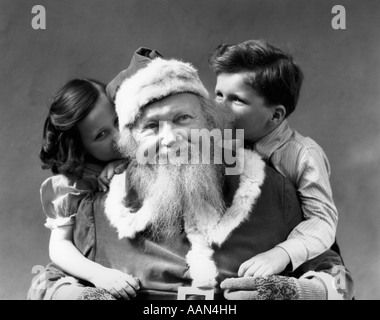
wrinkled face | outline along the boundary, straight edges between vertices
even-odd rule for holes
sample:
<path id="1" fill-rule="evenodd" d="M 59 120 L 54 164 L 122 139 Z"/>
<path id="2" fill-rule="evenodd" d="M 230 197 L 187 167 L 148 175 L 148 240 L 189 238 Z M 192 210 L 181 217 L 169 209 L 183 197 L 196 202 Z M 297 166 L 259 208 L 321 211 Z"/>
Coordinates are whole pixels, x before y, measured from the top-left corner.
<path id="1" fill-rule="evenodd" d="M 161 237 L 169 238 L 174 234 L 180 233 L 183 221 L 186 217 L 199 214 L 220 217 L 224 209 L 224 203 L 221 190 L 222 182 L 222 167 L 217 165 L 200 163 L 196 164 L 183 162 L 186 157 L 178 157 L 179 161 L 160 162 L 161 158 L 154 164 L 143 164 L 139 161 L 139 157 L 133 154 L 130 150 L 135 149 L 137 153 L 148 149 L 153 150 L 153 156 L 170 154 L 177 150 L 177 145 L 184 145 L 185 155 L 192 154 L 200 145 L 199 140 L 193 141 L 191 130 L 199 131 L 206 128 L 207 122 L 202 110 L 202 106 L 198 97 L 192 94 L 184 93 L 168 97 L 147 106 L 133 128 L 122 130 L 119 144 L 124 153 L 132 158 L 129 170 L 129 178 L 132 186 L 141 200 L 148 203 L 152 209 L 152 219 L 149 234 L 153 239 Z"/>
<path id="2" fill-rule="evenodd" d="M 235 122 L 234 125 L 236 129 L 244 129 L 244 138 L 252 142 L 255 142 L 266 135 L 273 129 L 269 125 L 269 120 L 271 119 L 274 109 L 266 104 L 264 98 L 257 93 L 254 89 L 244 82 L 247 73 L 223 73 L 217 76 L 217 81 L 215 91 L 217 103 L 221 103 L 230 108 L 234 114 L 235 118 Z"/>
<path id="3" fill-rule="evenodd" d="M 115 143 L 119 133 L 117 117 L 114 107 L 105 94 L 102 94 L 93 108 L 90 112 L 77 126 L 85 152 L 97 160 L 102 162 L 106 162 L 120 158 L 120 154 L 115 147 Z"/>
<path id="4" fill-rule="evenodd" d="M 203 115 L 201 103 L 197 96 L 189 93 L 183 93 L 170 96 L 147 106 L 142 115 L 137 121 L 132 130 L 132 137 L 136 144 L 140 150 L 153 150 L 162 154 L 170 153 L 176 146 L 182 142 L 191 142 L 191 130 L 200 130 L 206 128 L 206 120 Z"/>

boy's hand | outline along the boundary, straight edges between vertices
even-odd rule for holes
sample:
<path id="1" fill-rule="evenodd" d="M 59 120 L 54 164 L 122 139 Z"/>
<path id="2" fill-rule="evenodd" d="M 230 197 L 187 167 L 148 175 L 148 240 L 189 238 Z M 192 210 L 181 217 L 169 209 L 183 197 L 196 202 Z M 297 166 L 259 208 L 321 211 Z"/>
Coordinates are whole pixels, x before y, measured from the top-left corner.
<path id="1" fill-rule="evenodd" d="M 286 251 L 279 247 L 274 247 L 273 249 L 257 255 L 248 260 L 241 264 L 238 273 L 239 277 L 263 277 L 271 275 L 275 275 L 281 273 L 286 267 L 290 262 L 290 258 Z"/>
<path id="2" fill-rule="evenodd" d="M 108 163 L 104 168 L 98 178 L 99 190 L 100 191 L 106 192 L 108 189 L 111 180 L 114 175 L 122 173 L 127 167 L 128 165 L 128 161 L 124 159 L 122 160 L 118 160 Z"/>
<path id="3" fill-rule="evenodd" d="M 105 268 L 95 276 L 91 281 L 96 287 L 105 289 L 112 294 L 115 298 L 129 300 L 136 297 L 136 291 L 140 289 L 139 280 L 130 275 L 115 269 Z"/>

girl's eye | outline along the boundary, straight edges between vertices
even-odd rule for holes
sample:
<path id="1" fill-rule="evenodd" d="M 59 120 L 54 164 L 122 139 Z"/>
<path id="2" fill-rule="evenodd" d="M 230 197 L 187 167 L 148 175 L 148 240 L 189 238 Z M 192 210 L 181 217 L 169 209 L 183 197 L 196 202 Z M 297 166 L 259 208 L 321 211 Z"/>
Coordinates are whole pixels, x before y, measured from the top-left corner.
<path id="1" fill-rule="evenodd" d="M 99 132 L 96 136 L 95 139 L 95 140 L 99 140 L 103 138 L 106 134 L 106 132 L 104 131 Z"/>

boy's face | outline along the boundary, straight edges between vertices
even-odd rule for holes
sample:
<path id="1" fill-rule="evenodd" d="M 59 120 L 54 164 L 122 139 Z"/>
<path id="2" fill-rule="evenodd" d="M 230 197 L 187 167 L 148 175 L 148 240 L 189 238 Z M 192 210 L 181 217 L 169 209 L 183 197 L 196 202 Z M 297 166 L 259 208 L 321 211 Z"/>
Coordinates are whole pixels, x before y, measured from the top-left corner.
<path id="1" fill-rule="evenodd" d="M 265 103 L 264 97 L 259 96 L 255 89 L 254 89 L 244 82 L 247 73 L 222 73 L 217 76 L 217 81 L 215 90 L 216 98 L 216 102 L 221 103 L 230 108 L 231 108 L 236 118 L 234 125 L 236 129 L 244 129 L 244 139 L 252 142 L 256 142 L 270 132 L 274 128 L 269 125 L 269 121 L 272 117 L 273 109 Z"/>

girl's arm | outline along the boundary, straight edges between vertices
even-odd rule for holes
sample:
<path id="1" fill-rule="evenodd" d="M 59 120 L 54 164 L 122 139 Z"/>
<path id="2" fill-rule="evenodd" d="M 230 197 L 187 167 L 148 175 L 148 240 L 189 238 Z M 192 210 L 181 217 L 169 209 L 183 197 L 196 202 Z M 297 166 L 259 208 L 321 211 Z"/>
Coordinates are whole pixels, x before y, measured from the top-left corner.
<path id="1" fill-rule="evenodd" d="M 98 187 L 99 191 L 107 192 L 110 184 L 110 182 L 115 174 L 119 174 L 126 170 L 128 166 L 129 162 L 127 159 L 121 159 L 123 160 L 118 160 L 108 163 L 103 169 L 101 173 L 98 178 L 98 182 L 99 186 Z"/>
<path id="2" fill-rule="evenodd" d="M 136 292 L 140 287 L 137 279 L 132 276 L 115 269 L 107 268 L 84 257 L 74 245 L 72 241 L 73 227 L 72 225 L 59 227 L 52 230 L 49 246 L 50 259 L 59 266 L 64 271 L 75 277 L 85 280 L 93 284 L 97 287 L 103 288 L 107 290 L 116 298 L 130 299 L 136 296 Z"/>

